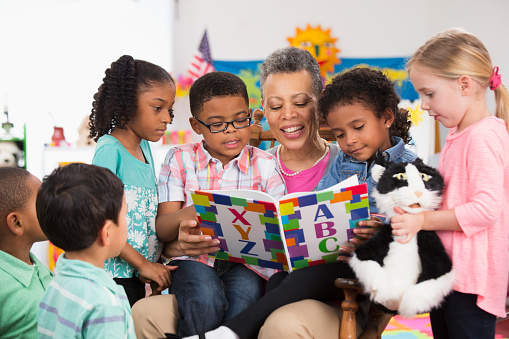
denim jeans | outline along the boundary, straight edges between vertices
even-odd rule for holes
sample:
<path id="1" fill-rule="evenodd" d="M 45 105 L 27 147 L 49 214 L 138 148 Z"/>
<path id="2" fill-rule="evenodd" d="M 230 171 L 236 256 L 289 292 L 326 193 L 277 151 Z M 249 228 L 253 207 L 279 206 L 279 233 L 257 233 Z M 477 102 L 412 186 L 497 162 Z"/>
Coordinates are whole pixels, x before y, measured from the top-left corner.
<path id="1" fill-rule="evenodd" d="M 430 317 L 434 339 L 493 339 L 495 335 L 496 316 L 489 313 L 481 309 L 476 305 L 477 299 L 477 295 L 473 294 L 467 294 L 454 291 L 446 297 L 444 302 L 439 308 L 430 312 Z"/>
<path id="2" fill-rule="evenodd" d="M 173 273 L 173 280 L 169 291 L 174 294 L 178 302 L 180 317 L 178 322 L 177 333 L 183 336 L 189 336 L 215 329 L 248 307 L 261 297 L 264 291 L 264 280 L 254 272 L 249 269 L 242 264 L 221 260 L 216 260 L 214 267 L 210 267 L 202 263 L 188 260 L 175 260 L 169 264 L 179 266 Z"/>

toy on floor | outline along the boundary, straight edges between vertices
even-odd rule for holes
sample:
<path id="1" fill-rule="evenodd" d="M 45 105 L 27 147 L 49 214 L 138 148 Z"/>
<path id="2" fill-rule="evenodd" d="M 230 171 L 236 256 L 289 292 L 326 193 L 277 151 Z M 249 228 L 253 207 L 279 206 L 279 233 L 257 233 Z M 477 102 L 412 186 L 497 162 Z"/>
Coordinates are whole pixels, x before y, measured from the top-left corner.
<path id="1" fill-rule="evenodd" d="M 441 204 L 444 185 L 443 179 L 437 170 L 424 164 L 420 158 L 411 163 L 387 163 L 379 157 L 372 170 L 372 179 L 378 183 L 372 194 L 380 211 L 386 215 L 386 222 L 374 236 L 356 249 L 352 259 L 349 263 L 372 301 L 383 306 L 387 309 L 404 317 L 413 317 L 417 314 L 425 313 L 438 306 L 451 291 L 454 283 L 454 273 L 451 261 L 437 235 L 432 231 L 419 231 L 409 243 L 403 244 L 395 241 L 389 221 L 396 213 L 393 207 L 399 207 L 410 214 L 437 209 Z"/>

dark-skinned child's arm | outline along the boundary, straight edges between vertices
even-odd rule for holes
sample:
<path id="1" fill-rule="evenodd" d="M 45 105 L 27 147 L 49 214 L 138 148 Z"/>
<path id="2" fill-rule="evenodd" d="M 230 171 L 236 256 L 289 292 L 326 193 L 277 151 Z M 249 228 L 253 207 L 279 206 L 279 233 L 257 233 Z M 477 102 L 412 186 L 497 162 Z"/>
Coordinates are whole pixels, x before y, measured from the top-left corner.
<path id="1" fill-rule="evenodd" d="M 161 291 L 169 287 L 171 283 L 171 271 L 177 267 L 168 266 L 158 263 L 154 263 L 149 261 L 135 249 L 130 244 L 126 243 L 119 256 L 135 268 L 140 273 L 140 280 L 149 280 L 155 282 L 158 286 L 158 291 Z"/>
<path id="2" fill-rule="evenodd" d="M 193 205 L 182 207 L 184 203 L 180 201 L 161 202 L 158 206 L 158 210 L 156 220 L 156 233 L 159 241 L 166 243 L 178 238 L 179 234 L 180 223 L 185 220 L 192 220 L 199 221 Z"/>

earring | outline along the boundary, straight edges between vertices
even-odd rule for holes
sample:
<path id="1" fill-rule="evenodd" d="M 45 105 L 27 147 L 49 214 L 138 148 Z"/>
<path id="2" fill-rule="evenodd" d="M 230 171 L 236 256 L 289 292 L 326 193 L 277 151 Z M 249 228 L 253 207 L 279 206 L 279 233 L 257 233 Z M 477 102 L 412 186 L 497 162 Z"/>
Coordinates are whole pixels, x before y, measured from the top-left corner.
<path id="1" fill-rule="evenodd" d="M 390 129 L 390 125 L 386 125 L 388 129 L 389 127 Z"/>

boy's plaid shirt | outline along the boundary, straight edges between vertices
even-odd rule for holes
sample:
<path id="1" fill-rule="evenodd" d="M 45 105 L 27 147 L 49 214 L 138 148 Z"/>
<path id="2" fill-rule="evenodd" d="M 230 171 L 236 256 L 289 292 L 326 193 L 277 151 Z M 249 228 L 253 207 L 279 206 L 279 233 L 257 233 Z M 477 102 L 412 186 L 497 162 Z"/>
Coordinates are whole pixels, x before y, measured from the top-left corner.
<path id="1" fill-rule="evenodd" d="M 286 194 L 286 187 L 282 176 L 277 166 L 275 157 L 264 151 L 254 147 L 246 145 L 238 157 L 234 159 L 224 167 L 220 161 L 212 157 L 205 149 L 202 142 L 176 146 L 169 151 L 161 168 L 158 187 L 159 203 L 171 201 L 183 201 L 186 207 L 192 204 L 190 190 L 225 190 L 242 189 L 262 191 L 277 199 Z M 199 257 L 179 257 L 174 259 L 196 260 L 214 267 L 214 258 L 206 254 Z M 254 266 L 246 265 L 266 279 L 272 275 L 277 270 Z"/>

